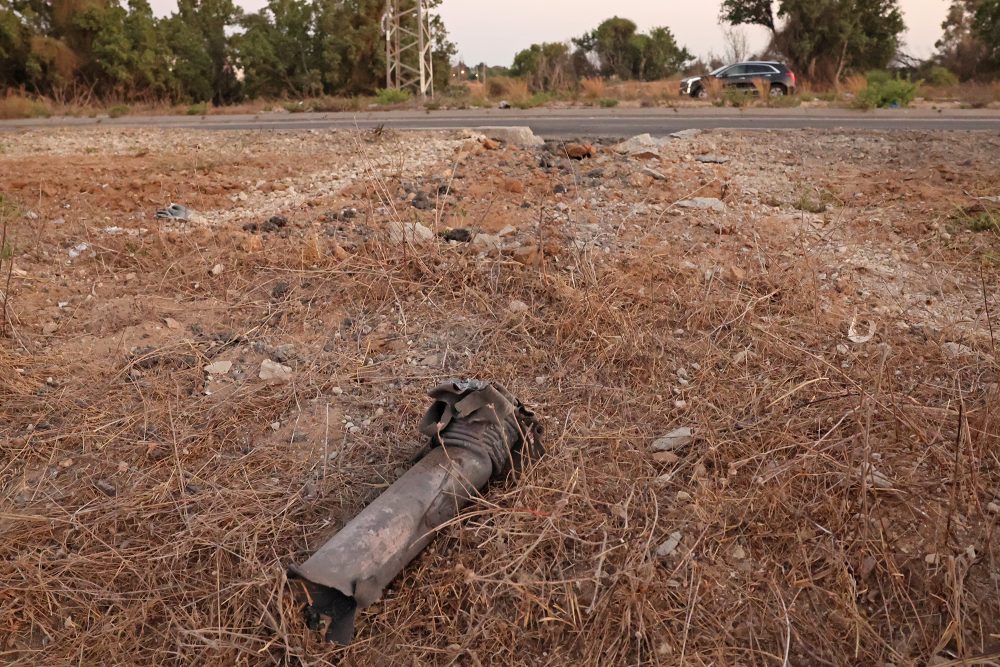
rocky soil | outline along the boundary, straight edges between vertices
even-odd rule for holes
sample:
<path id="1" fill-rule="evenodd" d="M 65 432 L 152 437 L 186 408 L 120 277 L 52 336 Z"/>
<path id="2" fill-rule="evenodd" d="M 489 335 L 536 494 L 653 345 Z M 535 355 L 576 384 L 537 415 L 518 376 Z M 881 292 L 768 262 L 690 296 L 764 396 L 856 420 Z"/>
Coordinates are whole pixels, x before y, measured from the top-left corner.
<path id="1" fill-rule="evenodd" d="M 522 146 L 491 133 L 90 131 L 34 131 L 0 137 L 0 213 L 7 229 L 0 278 L 8 315 L 0 345 L 0 444 L 0 660 L 12 664 L 720 664 L 947 665 L 1000 653 L 1000 319 L 1000 137 L 991 134 L 892 132 L 686 132 L 674 137 Z M 423 445 L 414 433 L 430 386 L 453 376 L 497 379 L 544 418 L 548 455 L 518 479 L 497 486 L 439 538 L 359 620 L 359 640 L 346 650 L 329 646 L 305 626 L 285 587 L 284 567 L 302 559 L 405 470 Z M 187 221 L 153 217 L 172 202 L 192 210 Z"/>

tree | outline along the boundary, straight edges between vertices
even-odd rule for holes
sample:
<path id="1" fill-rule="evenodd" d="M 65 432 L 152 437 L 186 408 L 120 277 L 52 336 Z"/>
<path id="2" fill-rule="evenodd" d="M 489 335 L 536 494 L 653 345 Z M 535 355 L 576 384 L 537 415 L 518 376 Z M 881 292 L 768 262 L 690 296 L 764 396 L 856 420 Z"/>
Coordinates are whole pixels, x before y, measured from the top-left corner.
<path id="1" fill-rule="evenodd" d="M 511 69 L 511 74 L 526 79 L 530 88 L 535 91 L 556 90 L 564 88 L 575 79 L 568 45 L 564 43 L 544 43 L 534 44 L 516 54 Z"/>
<path id="2" fill-rule="evenodd" d="M 948 13 L 942 25 L 942 35 L 935 45 L 938 50 L 937 59 L 938 63 L 950 70 L 963 80 L 973 79 L 977 74 L 986 56 L 986 47 L 973 30 L 975 19 L 981 0 L 952 0 Z"/>
<path id="3" fill-rule="evenodd" d="M 773 2 L 762 0 L 724 0 L 721 18 L 732 25 L 753 24 L 768 27 L 772 32 L 772 48 L 785 56 L 795 68 L 814 80 L 836 82 L 847 69 L 862 70 L 884 68 L 898 49 L 899 37 L 905 28 L 897 0 L 779 0 L 776 13 Z M 775 16 L 782 21 L 780 27 L 775 23 Z"/>
<path id="4" fill-rule="evenodd" d="M 231 0 L 178 0 L 178 11 L 170 17 L 167 34 L 170 47 L 175 57 L 175 71 L 182 93 L 195 101 L 211 101 L 217 105 L 237 100 L 240 95 L 240 86 L 235 74 L 235 52 L 227 32 L 238 25 L 243 13 Z"/>
<path id="5" fill-rule="evenodd" d="M 666 77 L 680 70 L 692 57 L 687 50 L 678 46 L 672 32 L 666 27 L 655 27 L 647 33 L 637 33 L 637 25 L 630 20 L 614 17 L 603 22 L 594 30 L 572 41 L 578 49 L 574 57 L 577 72 L 584 70 L 589 59 L 596 62 L 599 72 L 605 76 L 626 79 L 652 80 Z"/>
<path id="6" fill-rule="evenodd" d="M 974 19 L 973 32 L 975 36 L 985 47 L 985 53 L 984 64 L 989 71 L 996 72 L 1000 71 L 1000 0 L 981 0 L 981 3 L 976 11 Z"/>
<path id="7" fill-rule="evenodd" d="M 310 0 L 269 0 L 267 7 L 243 19 L 244 34 L 238 38 L 237 47 L 240 62 L 244 69 L 246 90 L 250 96 L 306 96 L 322 94 L 322 77 L 316 62 L 312 38 L 315 28 L 315 3 Z"/>
<path id="8" fill-rule="evenodd" d="M 656 80 L 665 78 L 674 74 L 693 58 L 686 49 L 678 46 L 674 37 L 670 30 L 665 27 L 652 28 L 646 36 L 641 34 L 633 38 L 638 54 L 637 66 L 633 72 L 636 78 L 643 80 Z"/>

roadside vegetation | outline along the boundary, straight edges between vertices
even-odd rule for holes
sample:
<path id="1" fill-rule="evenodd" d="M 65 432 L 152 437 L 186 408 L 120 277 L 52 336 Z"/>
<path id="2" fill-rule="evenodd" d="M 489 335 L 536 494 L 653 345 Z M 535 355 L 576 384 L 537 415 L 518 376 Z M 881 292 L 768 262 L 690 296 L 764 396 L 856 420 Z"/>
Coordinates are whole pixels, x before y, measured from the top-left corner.
<path id="1" fill-rule="evenodd" d="M 701 104 L 731 107 L 833 105 L 863 109 L 906 106 L 917 103 L 975 109 L 1000 105 L 1000 0 L 953 0 L 935 56 L 921 63 L 900 53 L 899 37 L 905 28 L 897 0 L 841 0 L 834 2 L 724 0 L 720 19 L 726 27 L 726 51 L 698 58 L 664 25 L 642 32 L 632 20 L 615 16 L 567 42 L 533 43 L 517 53 L 509 67 L 453 63 L 456 50 L 438 13 L 432 17 L 436 98 L 424 101 L 407 90 L 384 89 L 385 55 L 380 24 L 384 1 L 270 0 L 259 12 L 247 13 L 232 1 L 181 0 L 173 15 L 156 18 L 147 0 L 25 0 L 0 6 L 0 118 L 36 118 L 57 115 L 118 117 L 147 114 L 209 114 L 239 112 L 332 112 L 407 108 L 431 110 L 505 106 L 522 109 L 566 105 L 646 108 Z M 754 58 L 782 59 L 798 74 L 796 94 L 772 98 L 762 84 L 751 90 L 727 91 L 708 81 L 706 100 L 697 101 L 679 95 L 680 78 L 702 75 L 723 64 Z M 764 53 L 750 53 L 745 26 L 763 27 L 772 34 Z"/>

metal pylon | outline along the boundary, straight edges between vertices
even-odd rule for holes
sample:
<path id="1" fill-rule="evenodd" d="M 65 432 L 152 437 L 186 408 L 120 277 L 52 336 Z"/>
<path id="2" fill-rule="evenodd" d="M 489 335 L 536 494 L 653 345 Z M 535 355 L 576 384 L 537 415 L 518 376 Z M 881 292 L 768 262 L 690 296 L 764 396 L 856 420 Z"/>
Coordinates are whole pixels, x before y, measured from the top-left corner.
<path id="1" fill-rule="evenodd" d="M 425 0 L 386 0 L 386 12 L 383 20 L 386 38 L 386 88 L 407 89 L 423 97 L 434 97 L 433 80 L 432 43 L 430 29 L 430 14 Z"/>

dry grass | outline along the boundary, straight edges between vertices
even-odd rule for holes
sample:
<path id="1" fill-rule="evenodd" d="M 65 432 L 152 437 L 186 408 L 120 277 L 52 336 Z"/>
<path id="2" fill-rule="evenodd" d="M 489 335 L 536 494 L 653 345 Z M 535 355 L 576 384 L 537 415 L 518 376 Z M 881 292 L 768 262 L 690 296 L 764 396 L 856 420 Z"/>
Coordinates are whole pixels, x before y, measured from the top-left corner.
<path id="1" fill-rule="evenodd" d="M 603 78 L 584 78 L 580 83 L 582 93 L 585 98 L 592 100 L 596 100 L 607 97 L 607 87 Z"/>
<path id="2" fill-rule="evenodd" d="M 622 100 L 636 100 L 649 99 L 661 102 L 677 99 L 679 95 L 679 82 L 675 80 L 662 80 L 660 81 L 626 81 L 614 83 L 607 86 L 606 96 Z"/>
<path id="3" fill-rule="evenodd" d="M 937 86 L 921 85 L 919 95 L 929 101 L 946 102 L 957 102 L 964 106 L 972 108 L 985 108 L 1000 102 L 1000 82 L 984 83 L 967 82 L 954 86 Z"/>
<path id="4" fill-rule="evenodd" d="M 997 363 L 954 363 L 933 339 L 885 327 L 869 345 L 852 347 L 847 364 L 836 355 L 848 313 L 820 308 L 813 261 L 791 237 L 768 234 L 765 223 L 749 219 L 748 251 L 710 276 L 683 268 L 684 254 L 644 245 L 621 257 L 560 247 L 562 223 L 544 220 L 537 235 L 549 251 L 537 267 L 435 243 L 419 249 L 389 244 L 373 233 L 348 256 L 314 232 L 269 240 L 266 254 L 241 252 L 246 234 L 220 230 L 104 239 L 94 262 L 108 276 L 138 272 L 142 317 L 164 317 L 160 304 L 179 297 L 183 308 L 208 300 L 224 313 L 223 331 L 192 332 L 183 344 L 130 357 L 122 349 L 110 366 L 88 357 L 31 352 L 7 340 L 0 348 L 0 436 L 4 437 L 0 561 L 2 660 L 9 664 L 286 665 L 465 664 L 916 665 L 933 654 L 970 656 L 997 650 L 997 526 L 984 507 L 1000 482 Z M 545 418 L 548 456 L 513 483 L 500 485 L 453 523 L 360 620 L 356 645 L 337 650 L 306 629 L 285 590 L 284 567 L 301 560 L 393 479 L 420 445 L 413 433 L 439 373 L 495 378 Z M 204 395 L 203 364 L 234 346 L 246 355 L 296 339 L 295 381 L 287 385 L 243 384 L 224 401 Z M 360 438 L 341 433 L 302 443 L 275 438 L 268 425 L 298 412 L 320 426 L 369 411 L 383 400 L 387 416 Z M 650 456 L 651 439 L 680 425 L 694 426 L 698 440 L 674 458 Z M 409 363 L 416 346 L 446 340 L 447 369 L 438 373 Z M 368 187 L 374 203 L 393 206 L 396 176 L 371 173 Z M 683 534 L 676 554 L 657 559 L 655 549 L 674 531 Z M 222 283 L 205 288 L 205 266 L 225 264 Z M 509 313 L 513 298 L 529 304 L 529 313 Z M 20 467 L 45 471 L 36 477 L 13 475 Z M 287 283 L 289 297 L 272 297 L 277 283 Z"/>
<path id="5" fill-rule="evenodd" d="M 770 96 L 770 83 L 764 79 L 757 78 L 753 80 L 753 86 L 760 100 L 765 101 L 769 100 Z"/>
<path id="6" fill-rule="evenodd" d="M 844 78 L 839 87 L 838 93 L 847 93 L 855 97 L 868 87 L 868 83 L 866 77 L 861 74 L 853 74 Z"/>
<path id="7" fill-rule="evenodd" d="M 502 99 L 507 100 L 513 103 L 525 101 L 532 96 L 526 80 L 510 77 L 493 77 L 486 80 L 485 85 L 488 97 L 497 100 Z"/>
<path id="8" fill-rule="evenodd" d="M 9 94 L 0 98 L 0 119 L 18 119 L 33 118 L 49 116 L 51 112 L 47 104 L 41 101 L 17 94 Z"/>

